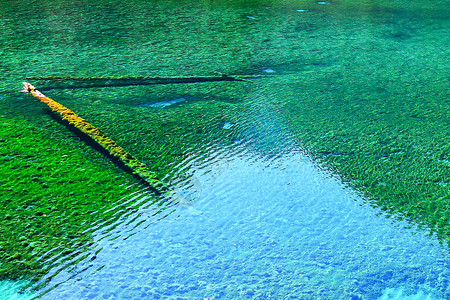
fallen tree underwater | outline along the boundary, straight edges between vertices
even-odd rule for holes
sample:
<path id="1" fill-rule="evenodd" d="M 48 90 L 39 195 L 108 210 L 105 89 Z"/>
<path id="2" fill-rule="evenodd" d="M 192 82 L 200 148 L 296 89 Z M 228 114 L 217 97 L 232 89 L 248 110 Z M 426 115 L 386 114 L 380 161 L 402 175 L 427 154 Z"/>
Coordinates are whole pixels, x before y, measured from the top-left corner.
<path id="1" fill-rule="evenodd" d="M 100 146 L 107 150 L 110 154 L 121 161 L 137 175 L 150 185 L 150 186 L 166 196 L 170 196 L 170 190 L 163 182 L 158 179 L 156 174 L 150 170 L 146 165 L 135 158 L 121 147 L 113 140 L 107 136 L 98 128 L 90 124 L 84 119 L 80 117 L 73 111 L 48 97 L 39 91 L 32 85 L 26 82 L 23 82 L 24 89 L 19 92 L 30 93 L 36 98 L 50 107 L 52 111 L 59 113 L 63 119 L 97 142 Z"/>
<path id="2" fill-rule="evenodd" d="M 142 86 L 168 84 L 183 84 L 194 83 L 234 81 L 246 81 L 249 79 L 253 79 L 261 77 L 257 75 L 242 75 L 234 76 L 223 75 L 219 76 L 203 76 L 181 77 L 82 77 L 60 76 L 50 76 L 28 77 L 27 80 L 36 80 L 49 82 L 51 85 L 43 89 L 67 89 L 88 88 L 111 87 L 138 86 Z"/>

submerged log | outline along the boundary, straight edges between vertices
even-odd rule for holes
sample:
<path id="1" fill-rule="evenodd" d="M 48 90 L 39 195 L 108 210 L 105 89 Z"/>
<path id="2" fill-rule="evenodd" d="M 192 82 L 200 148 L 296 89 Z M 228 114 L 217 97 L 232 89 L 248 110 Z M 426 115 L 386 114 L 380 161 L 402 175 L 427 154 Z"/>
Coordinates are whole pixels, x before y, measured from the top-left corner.
<path id="1" fill-rule="evenodd" d="M 92 125 L 69 109 L 38 91 L 34 86 L 27 82 L 23 82 L 24 89 L 20 92 L 30 93 L 42 102 L 47 104 L 53 111 L 59 113 L 62 117 L 62 119 L 68 121 L 69 123 L 94 140 L 102 147 L 108 151 L 111 155 L 117 158 L 121 161 L 140 177 L 158 191 L 166 193 L 170 192 L 169 188 L 157 178 L 157 175 L 153 172 L 144 164 L 127 152 L 114 141 L 107 136 L 98 128 Z"/>
<path id="2" fill-rule="evenodd" d="M 62 89 L 88 88 L 109 87 L 139 86 L 169 84 L 182 84 L 195 83 L 212 82 L 235 81 L 245 81 L 248 79 L 257 78 L 257 76 L 231 76 L 224 75 L 220 76 L 174 77 L 79 77 L 61 76 L 30 77 L 26 79 L 48 81 L 55 86 L 47 87 L 53 89 L 57 88 Z"/>

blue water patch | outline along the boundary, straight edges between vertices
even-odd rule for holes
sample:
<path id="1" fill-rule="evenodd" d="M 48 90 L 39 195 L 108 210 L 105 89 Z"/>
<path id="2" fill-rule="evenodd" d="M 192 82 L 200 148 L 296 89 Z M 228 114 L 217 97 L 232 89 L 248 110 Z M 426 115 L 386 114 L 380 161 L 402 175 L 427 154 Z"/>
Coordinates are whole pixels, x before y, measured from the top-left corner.
<path id="1" fill-rule="evenodd" d="M 198 167 L 194 173 L 193 189 L 201 190 L 195 201 L 181 203 L 176 213 L 158 222 L 149 221 L 138 229 L 129 228 L 133 233 L 108 240 L 99 233 L 95 236 L 96 246 L 86 264 L 89 268 L 80 274 L 78 268 L 61 270 L 51 281 L 42 299 L 267 299 L 396 299 L 409 299 L 445 299 L 449 294 L 444 278 L 449 278 L 449 260 L 446 249 L 438 244 L 437 240 L 416 229 L 407 229 L 408 223 L 390 220 L 329 174 L 321 171 L 307 158 L 297 152 L 270 159 L 244 151 L 237 155 L 221 154 L 206 168 Z M 123 224 L 116 229 L 118 233 L 128 231 Z"/>
<path id="2" fill-rule="evenodd" d="M 33 299 L 34 295 L 34 293 L 30 292 L 21 292 L 22 287 L 28 284 L 28 283 L 24 281 L 19 281 L 4 280 L 0 281 L 0 293 L 1 299 L 16 300 L 24 300 Z"/>
<path id="3" fill-rule="evenodd" d="M 378 299 L 381 300 L 391 300 L 395 299 L 404 300 L 432 300 L 437 299 L 432 296 L 433 295 L 427 294 L 424 291 L 420 291 L 414 294 L 410 294 L 406 292 L 404 288 L 400 288 L 396 289 L 392 288 L 388 288 L 384 290 L 382 296 Z"/>
<path id="4" fill-rule="evenodd" d="M 232 128 L 234 124 L 229 122 L 227 122 L 223 124 L 222 128 L 226 130 L 230 129 Z"/>

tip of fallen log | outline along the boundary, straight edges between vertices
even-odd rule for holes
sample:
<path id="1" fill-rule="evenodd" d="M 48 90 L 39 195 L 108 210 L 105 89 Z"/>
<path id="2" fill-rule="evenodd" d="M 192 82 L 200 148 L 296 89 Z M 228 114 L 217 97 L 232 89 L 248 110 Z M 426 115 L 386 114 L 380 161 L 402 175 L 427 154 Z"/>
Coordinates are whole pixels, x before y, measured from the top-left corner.
<path id="1" fill-rule="evenodd" d="M 22 82 L 23 86 L 23 90 L 20 90 L 20 92 L 24 93 L 28 93 L 35 89 L 35 87 L 29 83 L 27 82 Z"/>

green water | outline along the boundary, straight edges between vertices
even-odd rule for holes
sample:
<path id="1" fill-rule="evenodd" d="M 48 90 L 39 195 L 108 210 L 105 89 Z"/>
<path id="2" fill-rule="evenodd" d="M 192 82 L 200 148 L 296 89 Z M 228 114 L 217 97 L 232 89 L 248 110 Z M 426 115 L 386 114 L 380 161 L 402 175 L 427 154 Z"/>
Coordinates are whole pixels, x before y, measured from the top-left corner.
<path id="1" fill-rule="evenodd" d="M 18 94 L 23 80 L 35 76 L 106 76 L 183 77 L 233 75 L 258 75 L 243 82 L 221 82 L 81 89 L 64 89 L 48 81 L 28 80 L 50 97 L 70 108 L 103 131 L 144 163 L 168 184 L 179 182 L 189 176 L 189 170 L 179 168 L 186 156 L 195 149 L 199 158 L 215 149 L 231 147 L 247 133 L 258 131 L 249 120 L 269 118 L 272 114 L 283 121 L 296 140 L 321 168 L 332 170 L 340 179 L 363 194 L 373 205 L 381 208 L 396 218 L 405 218 L 436 234 L 444 244 L 448 242 L 450 231 L 450 102 L 448 94 L 449 36 L 449 1 L 335 1 L 331 4 L 319 4 L 313 1 L 135 1 L 1 1 L 0 6 L 0 123 L 1 197 L 0 278 L 38 280 L 49 268 L 83 253 L 91 243 L 92 224 L 101 220 L 112 223 L 127 211 L 119 201 L 147 188 L 141 182 L 101 153 L 31 96 Z M 283 151 L 273 140 L 260 138 L 248 146 L 257 153 Z M 161 109 L 150 109 L 145 105 L 173 100 L 183 96 L 188 101 Z M 176 210 L 176 206 L 162 205 L 155 210 L 165 214 Z M 252 99 L 263 93 L 267 102 L 253 105 Z M 225 124 L 243 124 L 224 131 Z"/>

